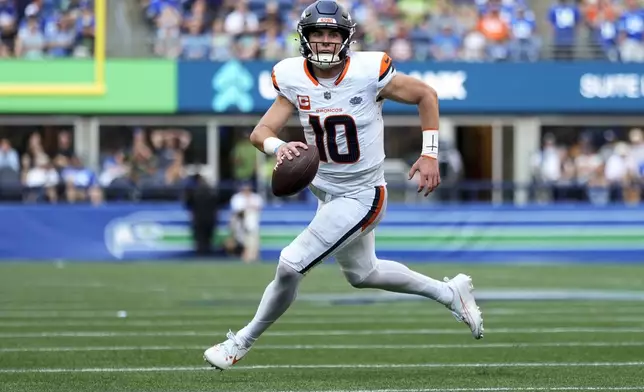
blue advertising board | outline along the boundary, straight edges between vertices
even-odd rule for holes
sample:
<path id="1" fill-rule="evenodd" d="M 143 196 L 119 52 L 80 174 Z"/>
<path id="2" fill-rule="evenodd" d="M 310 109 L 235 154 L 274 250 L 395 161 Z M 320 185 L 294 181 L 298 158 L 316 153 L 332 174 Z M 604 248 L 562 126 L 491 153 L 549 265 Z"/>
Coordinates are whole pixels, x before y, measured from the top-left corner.
<path id="1" fill-rule="evenodd" d="M 423 80 L 436 89 L 440 99 L 441 112 L 445 114 L 567 114 L 644 114 L 644 67 L 640 64 L 623 64 L 603 62 L 578 62 L 566 63 L 550 62 L 528 63 L 452 63 L 406 62 L 396 64 L 398 70 Z M 271 84 L 271 72 L 274 62 L 246 62 L 232 61 L 224 63 L 198 62 L 180 62 L 178 68 L 178 106 L 181 113 L 248 113 L 261 114 L 269 107 L 276 96 Z M 383 109 L 388 114 L 417 114 L 416 107 L 387 101 Z"/>
<path id="2" fill-rule="evenodd" d="M 408 262 L 582 262 L 644 262 L 644 207 L 542 206 L 523 207 L 461 206 L 410 206 L 391 204 L 377 231 L 376 247 L 379 257 Z M 179 204 L 118 204 L 98 207 L 80 206 L 0 206 L 0 261 L 15 260 L 51 260 L 108 261 L 184 259 L 192 256 L 192 243 L 188 215 Z M 279 207 L 270 207 L 263 211 L 261 221 L 261 258 L 268 261 L 278 261 L 280 251 L 304 229 L 315 213 L 314 205 L 286 205 Z M 219 238 L 226 236 L 228 215 L 224 210 L 221 217 Z"/>

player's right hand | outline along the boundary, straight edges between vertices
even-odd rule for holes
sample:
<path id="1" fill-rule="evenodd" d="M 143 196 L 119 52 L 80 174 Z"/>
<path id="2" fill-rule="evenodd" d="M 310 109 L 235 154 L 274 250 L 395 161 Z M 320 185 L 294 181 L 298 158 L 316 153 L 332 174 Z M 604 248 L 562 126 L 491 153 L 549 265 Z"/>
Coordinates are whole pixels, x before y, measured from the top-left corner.
<path id="1" fill-rule="evenodd" d="M 308 147 L 305 143 L 294 141 L 295 142 L 290 142 L 282 144 L 278 149 L 276 153 L 277 161 L 277 165 L 282 164 L 284 158 L 291 160 L 293 159 L 293 156 L 300 156 L 300 153 L 297 148 L 301 148 L 308 151 Z"/>

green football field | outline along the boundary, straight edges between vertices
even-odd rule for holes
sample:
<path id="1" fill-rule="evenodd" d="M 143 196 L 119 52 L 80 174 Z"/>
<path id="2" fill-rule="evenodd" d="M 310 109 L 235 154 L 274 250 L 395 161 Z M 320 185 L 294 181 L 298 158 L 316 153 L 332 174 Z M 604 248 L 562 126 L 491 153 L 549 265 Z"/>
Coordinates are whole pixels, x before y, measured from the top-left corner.
<path id="1" fill-rule="evenodd" d="M 296 304 L 262 337 L 246 358 L 233 369 L 223 373 L 209 368 L 202 360 L 203 349 L 223 340 L 228 329 L 237 330 L 251 318 L 265 286 L 273 276 L 274 266 L 213 263 L 160 263 L 96 264 L 80 263 L 0 264 L 0 391 L 76 392 L 155 391 L 171 392 L 206 391 L 436 391 L 644 391 L 644 266 L 630 265 L 410 265 L 415 269 L 439 279 L 463 271 L 472 275 L 485 320 L 485 339 L 474 341 L 466 325 L 456 322 L 446 309 L 430 301 L 369 290 L 355 290 L 348 285 L 335 265 L 319 266 L 304 280 Z"/>

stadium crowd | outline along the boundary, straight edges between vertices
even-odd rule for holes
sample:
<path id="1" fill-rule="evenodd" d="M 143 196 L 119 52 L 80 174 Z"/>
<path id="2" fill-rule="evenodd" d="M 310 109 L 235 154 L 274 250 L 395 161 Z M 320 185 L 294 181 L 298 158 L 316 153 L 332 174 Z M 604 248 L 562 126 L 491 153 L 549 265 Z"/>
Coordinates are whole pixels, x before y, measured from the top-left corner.
<path id="1" fill-rule="evenodd" d="M 644 131 L 639 128 L 633 128 L 624 133 L 613 130 L 594 130 L 581 133 L 580 137 L 566 141 L 560 140 L 552 133 L 545 134 L 543 140 L 543 148 L 532 157 L 533 178 L 537 187 L 535 198 L 541 202 L 581 200 L 588 201 L 594 204 L 604 204 L 611 202 L 639 203 L 644 189 Z"/>
<path id="2" fill-rule="evenodd" d="M 40 132 L 33 132 L 26 135 L 25 146 L 15 145 L 10 138 L 0 137 L 0 191 L 13 191 L 22 189 L 22 197 L 26 202 L 70 203 L 90 201 L 94 204 L 102 203 L 106 194 L 111 200 L 118 199 L 133 200 L 139 197 L 142 189 L 148 189 L 153 195 L 155 190 L 172 194 L 174 199 L 177 190 L 184 186 L 188 176 L 184 162 L 185 151 L 191 143 L 191 133 L 181 129 L 148 129 L 137 128 L 133 130 L 131 139 L 126 143 L 102 151 L 100 167 L 96 170 L 84 164 L 81 158 L 74 153 L 72 133 L 68 130 L 58 131 L 55 141 L 46 144 Z"/>
<path id="3" fill-rule="evenodd" d="M 353 47 L 357 50 L 386 50 L 395 60 L 468 61 L 536 61 L 545 56 L 563 60 L 575 58 L 576 47 L 585 46 L 590 57 L 629 61 L 644 61 L 644 10 L 638 0 L 556 0 L 540 21 L 527 0 L 339 0 L 352 14 L 359 27 L 355 36 L 356 42 Z M 275 60 L 298 54 L 296 25 L 302 10 L 310 0 L 140 0 L 146 17 L 156 31 L 155 50 L 158 55 L 171 58 L 225 60 L 233 56 L 244 60 L 259 59 Z M 545 26 L 547 31 L 539 31 L 539 25 Z"/>
<path id="4" fill-rule="evenodd" d="M 94 30 L 95 26 L 93 2 L 89 0 L 0 0 L 0 57 L 16 57 L 30 59 L 36 59 L 64 57 L 87 57 L 92 55 L 94 44 Z"/>

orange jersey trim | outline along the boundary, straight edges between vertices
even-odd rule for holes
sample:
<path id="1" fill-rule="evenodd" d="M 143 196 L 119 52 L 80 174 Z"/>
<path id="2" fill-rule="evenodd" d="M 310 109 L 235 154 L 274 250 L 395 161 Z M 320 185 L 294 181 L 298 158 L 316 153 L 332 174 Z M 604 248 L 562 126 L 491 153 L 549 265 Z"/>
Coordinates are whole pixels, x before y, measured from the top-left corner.
<path id="1" fill-rule="evenodd" d="M 346 75 L 348 71 L 350 64 L 350 57 L 347 57 L 345 63 L 344 67 L 342 72 L 335 82 L 335 85 L 339 85 L 342 81 Z"/>
<path id="2" fill-rule="evenodd" d="M 275 72 L 273 69 L 271 76 L 272 81 L 273 85 L 276 90 L 280 91 L 280 89 L 277 82 Z"/>
<path id="3" fill-rule="evenodd" d="M 361 229 L 364 231 L 369 226 L 374 223 L 377 218 L 381 214 L 384 203 L 386 196 L 385 187 L 383 186 L 377 186 L 380 190 L 379 198 L 374 212 L 367 222 L 363 225 Z"/>
<path id="4" fill-rule="evenodd" d="M 319 84 L 319 82 L 317 80 L 311 73 L 308 66 L 308 60 L 306 59 L 304 59 L 303 65 L 305 74 L 306 74 L 310 81 L 316 86 L 320 85 Z"/>
<path id="5" fill-rule="evenodd" d="M 379 75 L 379 80 L 382 80 L 387 74 L 391 68 L 392 66 L 392 61 L 389 55 L 385 53 L 382 58 L 381 61 Z"/>

